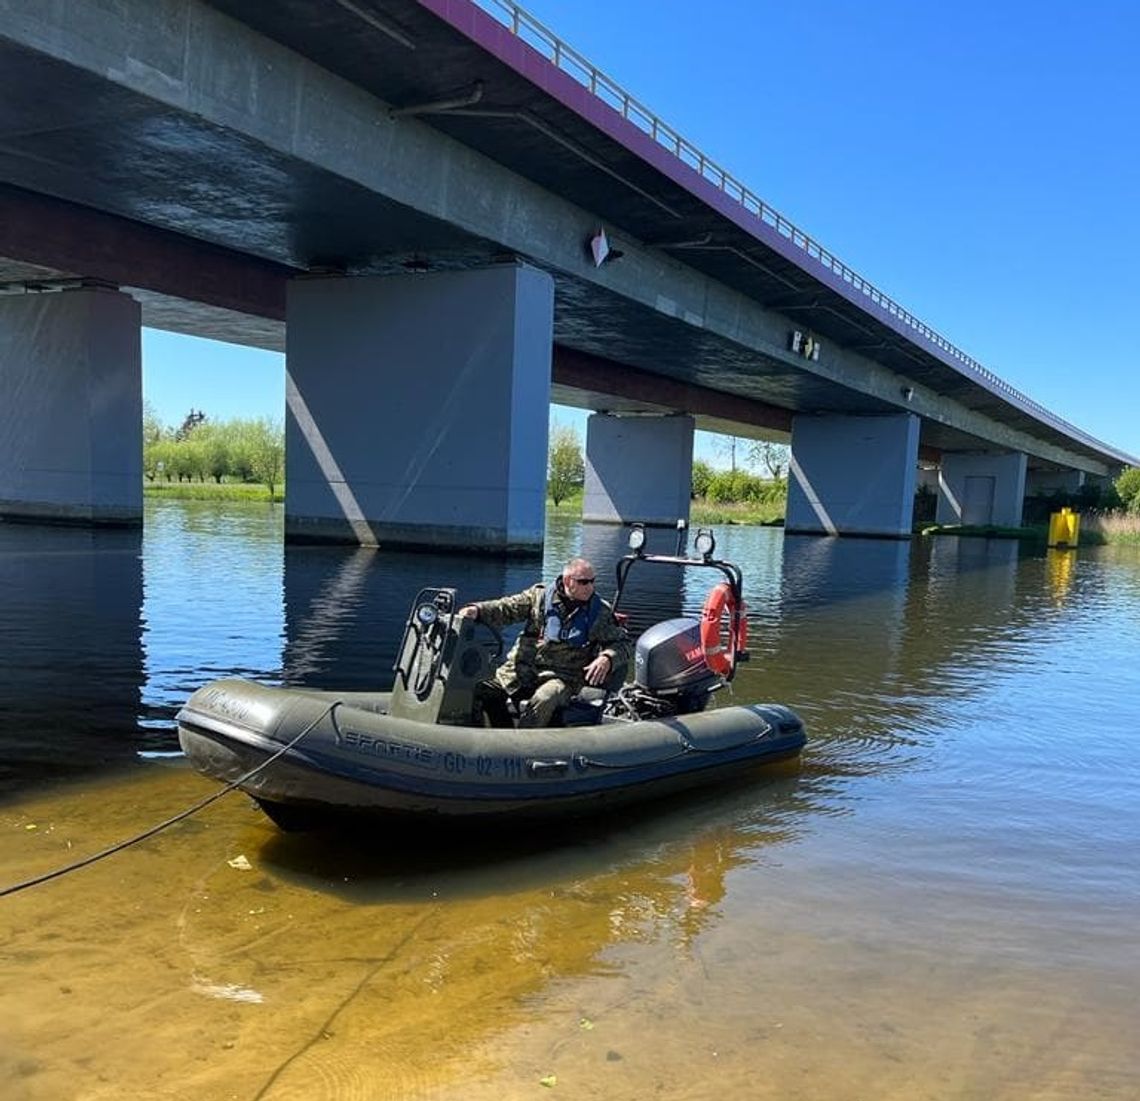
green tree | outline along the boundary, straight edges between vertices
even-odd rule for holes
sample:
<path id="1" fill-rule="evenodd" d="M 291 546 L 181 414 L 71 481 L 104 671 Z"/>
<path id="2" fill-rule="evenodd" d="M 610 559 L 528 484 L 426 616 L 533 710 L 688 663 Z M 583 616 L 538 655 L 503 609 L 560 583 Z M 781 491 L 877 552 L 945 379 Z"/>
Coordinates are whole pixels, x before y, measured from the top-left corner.
<path id="1" fill-rule="evenodd" d="M 761 482 L 760 500 L 768 503 L 786 505 L 788 489 L 788 482 L 787 477 L 780 477 Z"/>
<path id="2" fill-rule="evenodd" d="M 186 441 L 200 450 L 202 469 L 206 477 L 212 477 L 219 485 L 224 477 L 233 473 L 231 456 L 234 448 L 234 432 L 231 422 L 217 422 L 204 424 L 196 428 Z"/>
<path id="3" fill-rule="evenodd" d="M 173 478 L 179 482 L 186 480 L 192 480 L 195 469 L 195 458 L 186 441 L 171 438 L 161 442 L 159 446 L 165 474 L 169 480 Z"/>
<path id="4" fill-rule="evenodd" d="M 160 464 L 163 458 L 161 448 L 169 433 L 150 402 L 144 402 L 143 411 L 143 472 L 148 481 L 153 481 L 163 468 Z"/>
<path id="5" fill-rule="evenodd" d="M 762 494 L 762 482 L 757 476 L 740 469 L 726 471 L 716 471 L 710 479 L 707 496 L 710 501 L 720 504 L 747 501 L 760 501 Z"/>
<path id="6" fill-rule="evenodd" d="M 181 425 L 174 433 L 175 438 L 180 441 L 189 437 L 195 430 L 206 422 L 208 418 L 203 411 L 191 408 Z"/>
<path id="7" fill-rule="evenodd" d="M 143 440 L 144 444 L 156 442 L 166 433 L 165 427 L 150 401 L 145 401 L 143 405 Z"/>
<path id="8" fill-rule="evenodd" d="M 272 499 L 276 489 L 283 481 L 285 458 L 284 433 L 280 422 L 267 417 L 240 422 L 236 433 L 239 441 L 233 451 L 242 457 L 237 461 L 245 464 L 252 479 L 266 486 Z"/>
<path id="9" fill-rule="evenodd" d="M 580 439 L 576 430 L 568 426 L 556 426 L 551 430 L 548 460 L 548 494 L 556 507 L 576 488 L 583 485 L 585 470 Z"/>
<path id="10" fill-rule="evenodd" d="M 196 478 L 203 483 L 207 478 L 207 454 L 204 439 L 199 437 L 197 431 L 192 431 L 177 441 L 177 468 L 180 481 L 184 475 L 187 481 L 192 481 Z"/>
<path id="11" fill-rule="evenodd" d="M 696 498 L 705 498 L 708 493 L 709 485 L 714 474 L 712 467 L 704 460 L 694 460 L 692 464 L 692 496 Z"/>
<path id="12" fill-rule="evenodd" d="M 1128 468 L 1117 478 L 1114 484 L 1117 492 L 1126 509 L 1130 512 L 1140 514 L 1140 468 Z"/>
<path id="13" fill-rule="evenodd" d="M 752 466 L 766 470 L 770 479 L 778 480 L 786 474 L 790 463 L 790 449 L 788 445 L 775 443 L 771 441 L 759 440 L 750 442 L 747 452 L 747 459 Z"/>
<path id="14" fill-rule="evenodd" d="M 144 447 L 144 468 L 147 472 L 148 479 L 152 480 L 162 474 L 168 482 L 177 475 L 177 462 L 176 453 L 178 445 L 170 435 L 166 435 L 155 442 Z"/>

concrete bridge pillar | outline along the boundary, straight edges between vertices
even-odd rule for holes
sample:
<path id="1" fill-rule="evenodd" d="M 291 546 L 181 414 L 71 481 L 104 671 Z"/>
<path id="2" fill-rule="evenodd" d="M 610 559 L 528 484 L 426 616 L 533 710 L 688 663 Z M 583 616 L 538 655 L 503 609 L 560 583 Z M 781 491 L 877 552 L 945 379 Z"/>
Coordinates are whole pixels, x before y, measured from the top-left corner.
<path id="1" fill-rule="evenodd" d="M 286 539 L 429 547 L 497 553 L 539 554 L 543 545 L 553 311 L 553 281 L 546 273 L 521 265 L 505 265 L 474 271 L 377 277 L 304 279 L 290 284 L 287 303 Z"/>
<path id="2" fill-rule="evenodd" d="M 686 415 L 659 416 L 595 414 L 587 419 L 587 428 L 583 520 L 616 523 L 638 522 L 675 527 L 678 518 L 688 521 L 691 495 L 694 419 Z"/>
<path id="3" fill-rule="evenodd" d="M 142 524 L 142 405 L 140 308 L 136 301 L 115 289 L 81 287 L 53 292 L 0 297 L 0 516 L 77 524 L 138 526 Z"/>
<path id="4" fill-rule="evenodd" d="M 1027 456 L 1019 452 L 991 453 L 944 453 L 941 458 L 936 522 L 942 524 L 1021 526 L 1026 484 Z"/>
<path id="5" fill-rule="evenodd" d="M 903 538 L 911 536 L 918 458 L 919 418 L 913 414 L 870 417 L 833 415 L 794 417 L 792 428 L 791 459 L 785 527 L 788 532 L 815 534 L 879 536 Z"/>

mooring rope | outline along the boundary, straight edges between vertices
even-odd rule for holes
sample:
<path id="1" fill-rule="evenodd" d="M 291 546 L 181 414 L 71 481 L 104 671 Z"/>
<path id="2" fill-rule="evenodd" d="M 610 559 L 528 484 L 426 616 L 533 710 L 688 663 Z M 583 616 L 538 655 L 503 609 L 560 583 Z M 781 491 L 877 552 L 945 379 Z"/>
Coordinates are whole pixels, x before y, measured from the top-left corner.
<path id="1" fill-rule="evenodd" d="M 153 836 L 210 805 L 243 784 L 277 760 L 299 742 L 327 716 L 331 715 L 343 701 L 335 700 L 288 743 L 275 752 L 270 757 L 214 793 L 188 808 L 148 829 L 98 852 L 56 869 L 0 889 L 0 897 L 7 896 L 54 879 L 97 862 Z"/>

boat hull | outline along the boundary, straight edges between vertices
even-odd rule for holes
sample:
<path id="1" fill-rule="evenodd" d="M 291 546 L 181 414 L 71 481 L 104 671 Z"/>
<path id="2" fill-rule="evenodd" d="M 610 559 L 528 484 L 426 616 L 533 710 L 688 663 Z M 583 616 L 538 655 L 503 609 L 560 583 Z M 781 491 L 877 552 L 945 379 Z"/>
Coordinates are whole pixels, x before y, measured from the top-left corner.
<path id="1" fill-rule="evenodd" d="M 797 756 L 806 740 L 801 722 L 788 708 L 770 704 L 726 707 L 670 719 L 603 722 L 595 725 L 537 730 L 492 729 L 420 723 L 387 715 L 388 694 L 326 693 L 273 688 L 230 679 L 200 688 L 178 714 L 179 740 L 193 767 L 217 780 L 236 785 L 258 800 L 272 818 L 286 828 L 315 825 L 324 820 L 364 816 L 389 816 L 447 821 L 490 821 L 577 816 L 718 782 L 756 767 Z"/>

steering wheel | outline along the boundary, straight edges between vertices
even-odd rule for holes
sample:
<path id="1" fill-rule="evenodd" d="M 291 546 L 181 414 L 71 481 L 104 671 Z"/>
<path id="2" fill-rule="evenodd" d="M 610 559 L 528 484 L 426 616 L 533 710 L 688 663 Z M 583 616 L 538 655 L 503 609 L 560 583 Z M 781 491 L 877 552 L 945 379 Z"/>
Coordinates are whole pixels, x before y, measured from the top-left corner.
<path id="1" fill-rule="evenodd" d="M 479 623 L 465 617 L 458 617 L 453 626 L 457 630 L 460 641 L 454 660 L 458 661 L 457 669 L 468 679 L 480 679 L 490 676 L 502 655 L 505 649 L 502 634 L 493 626 L 486 623 L 480 624 L 492 638 L 475 638 L 473 628 Z M 472 632 L 469 636 L 465 625 L 471 623 Z"/>
<path id="2" fill-rule="evenodd" d="M 505 644 L 502 634 L 498 628 L 480 619 L 475 621 L 476 625 L 485 629 L 491 636 L 491 640 L 483 644 L 489 649 L 493 644 L 494 648 L 493 657 L 496 661 L 502 657 L 505 650 Z"/>

